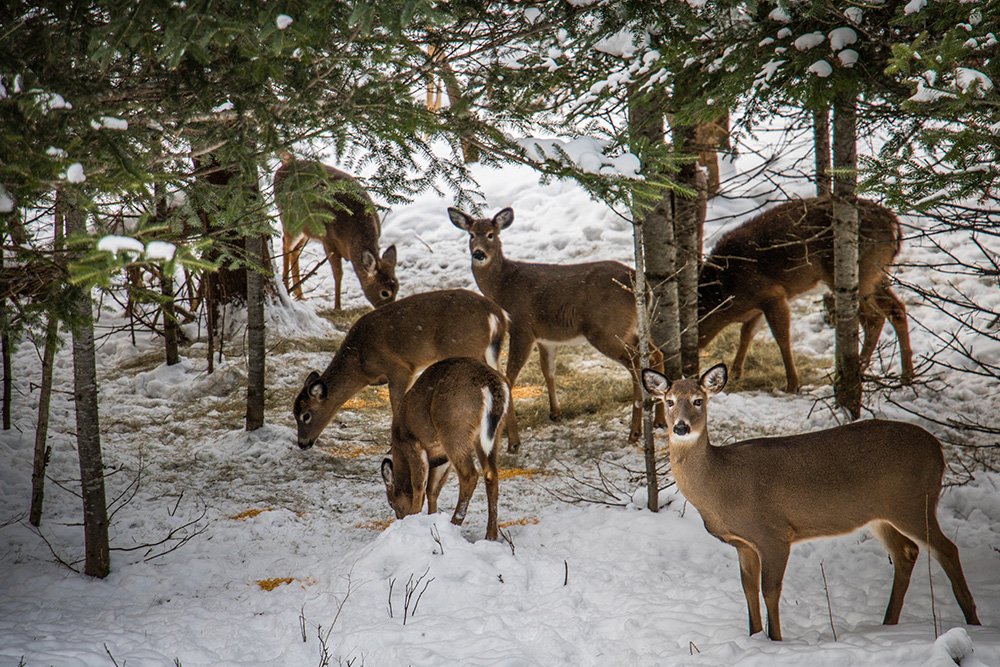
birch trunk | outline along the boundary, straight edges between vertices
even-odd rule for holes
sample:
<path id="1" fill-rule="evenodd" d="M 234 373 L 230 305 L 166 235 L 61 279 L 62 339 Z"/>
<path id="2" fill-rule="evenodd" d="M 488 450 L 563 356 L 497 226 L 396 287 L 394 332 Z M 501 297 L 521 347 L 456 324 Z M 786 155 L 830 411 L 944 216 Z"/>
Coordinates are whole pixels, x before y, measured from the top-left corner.
<path id="1" fill-rule="evenodd" d="M 835 101 L 833 121 L 833 153 L 834 175 L 833 224 L 834 255 L 835 336 L 836 360 L 834 390 L 836 404 L 847 411 L 855 419 L 860 417 L 862 397 L 859 352 L 859 290 L 858 286 L 859 264 L 859 234 L 858 215 L 855 194 L 857 176 L 856 133 L 856 93 L 842 93 Z"/>
<path id="2" fill-rule="evenodd" d="M 826 107 L 813 111 L 814 144 L 815 162 L 815 178 L 817 197 L 831 194 L 832 189 L 830 168 L 831 162 L 830 127 L 829 111 Z"/>
<path id="3" fill-rule="evenodd" d="M 74 288 L 75 295 L 73 327 L 72 331 L 77 440 L 81 475 L 81 492 L 83 503 L 85 543 L 85 574 L 100 578 L 106 577 L 110 570 L 109 546 L 103 463 L 100 437 L 92 303 L 89 290 Z M 67 234 L 86 232 L 84 213 L 75 202 L 69 202 L 65 216 Z"/>

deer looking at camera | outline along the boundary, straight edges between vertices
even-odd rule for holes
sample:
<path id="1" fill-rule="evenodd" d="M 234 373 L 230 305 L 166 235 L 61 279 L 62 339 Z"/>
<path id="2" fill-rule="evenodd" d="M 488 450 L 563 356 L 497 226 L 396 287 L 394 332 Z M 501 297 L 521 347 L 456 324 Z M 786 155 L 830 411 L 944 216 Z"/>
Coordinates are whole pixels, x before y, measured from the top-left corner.
<path id="1" fill-rule="evenodd" d="M 587 341 L 601 353 L 627 367 L 633 380 L 633 403 L 629 440 L 634 443 L 641 434 L 641 412 L 642 396 L 636 327 L 637 316 L 633 288 L 635 271 L 621 263 L 610 261 L 562 265 L 521 262 L 505 259 L 499 233 L 513 222 L 515 212 L 510 208 L 503 209 L 492 218 L 477 219 L 455 208 L 448 208 L 449 217 L 455 226 L 469 233 L 473 275 L 481 291 L 505 310 L 510 318 L 510 342 L 506 374 L 512 388 L 533 347 L 537 345 L 541 369 L 547 386 L 551 419 L 556 420 L 562 417 L 555 390 L 555 348 L 559 345 Z M 508 420 L 508 445 L 511 450 L 517 449 L 516 420 L 512 406 Z M 662 354 L 652 345 L 651 364 L 662 369 Z M 663 425 L 663 414 L 659 409 L 656 416 L 657 425 Z"/>
<path id="2" fill-rule="evenodd" d="M 342 171 L 316 161 L 295 159 L 288 153 L 281 153 L 282 163 L 274 175 L 275 200 L 280 214 L 283 230 L 283 280 L 286 290 L 293 291 L 297 298 L 302 299 L 299 259 L 307 240 L 317 240 L 322 243 L 332 271 L 335 285 L 335 309 L 341 309 L 342 258 L 350 261 L 368 301 L 375 307 L 394 301 L 398 290 L 398 282 L 395 275 L 396 250 L 393 244 L 379 257 L 380 221 L 373 202 L 356 179 Z"/>
<path id="3" fill-rule="evenodd" d="M 389 503 L 399 519 L 421 512 L 426 491 L 428 514 L 437 513 L 437 500 L 450 467 L 454 467 L 459 477 L 460 488 L 459 497 L 452 519 L 453 524 L 462 525 L 479 476 L 474 462 L 478 459 L 485 480 L 488 504 L 486 539 L 496 540 L 498 535 L 497 511 L 498 491 L 497 455 L 500 424 L 510 404 L 510 391 L 505 379 L 497 371 L 474 359 L 458 357 L 437 362 L 424 372 L 405 395 L 391 429 L 391 457 L 384 459 L 381 470 Z"/>
<path id="4" fill-rule="evenodd" d="M 741 323 L 740 341 L 733 365 L 733 377 L 739 379 L 752 338 L 765 318 L 781 352 L 786 374 L 786 391 L 797 392 L 800 384 L 791 349 L 789 300 L 811 289 L 821 282 L 833 289 L 833 265 L 832 202 L 830 196 L 786 202 L 766 211 L 724 235 L 714 247 L 699 276 L 699 348 L 707 346 L 724 327 L 733 322 Z M 905 305 L 891 289 L 888 271 L 900 249 L 901 233 L 899 220 L 891 211 L 871 201 L 859 199 L 859 316 L 864 334 L 864 342 L 860 355 L 863 368 L 869 364 L 887 316 L 895 332 L 900 350 L 903 384 L 910 384 L 914 372 Z"/>
<path id="5" fill-rule="evenodd" d="M 762 630 L 760 595 L 763 589 L 769 638 L 780 641 L 779 599 L 791 545 L 799 541 L 844 534 L 869 525 L 888 552 L 894 567 L 894 579 L 883 624 L 897 624 L 920 544 L 924 545 L 944 569 L 968 624 L 979 625 L 975 604 L 962 570 L 958 549 L 942 532 L 936 516 L 945 464 L 940 441 L 920 427 L 902 422 L 874 420 L 857 422 L 821 431 L 790 436 L 752 439 L 721 447 L 709 444 L 707 410 L 710 395 L 721 392 L 728 378 L 724 363 L 709 369 L 699 380 L 687 379 L 671 382 L 660 373 L 648 369 L 643 372 L 643 383 L 654 399 L 667 405 L 669 454 L 677 487 L 698 510 L 709 533 L 737 549 L 743 589 L 748 606 L 750 635 Z"/>
<path id="6" fill-rule="evenodd" d="M 310 372 L 294 402 L 293 413 L 297 426 L 297 438 L 300 449 L 309 449 L 343 404 L 365 386 L 387 383 L 393 416 L 397 415 L 403 396 L 419 373 L 436 362 L 449 357 L 465 356 L 483 360 L 495 367 L 507 326 L 503 310 L 489 299 L 468 290 L 442 290 L 417 294 L 383 306 L 361 316 L 349 330 L 339 349 L 323 373 Z"/>

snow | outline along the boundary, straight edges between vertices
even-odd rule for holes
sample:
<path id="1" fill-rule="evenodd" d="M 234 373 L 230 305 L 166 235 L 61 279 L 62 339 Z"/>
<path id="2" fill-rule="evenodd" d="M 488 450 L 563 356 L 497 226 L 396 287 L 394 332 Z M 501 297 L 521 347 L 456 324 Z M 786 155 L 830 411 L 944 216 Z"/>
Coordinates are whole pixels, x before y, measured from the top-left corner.
<path id="1" fill-rule="evenodd" d="M 534 7 L 528 7 L 523 10 L 523 14 L 525 19 L 529 24 L 533 24 L 538 21 L 541 17 L 541 12 L 538 8 Z"/>
<path id="2" fill-rule="evenodd" d="M 927 0 L 910 0 L 904 7 L 904 14 L 908 15 L 920 12 L 927 4 Z"/>
<path id="3" fill-rule="evenodd" d="M 68 157 L 68 153 L 63 149 L 51 146 L 46 149 L 46 155 L 57 158 L 64 158 Z"/>
<path id="4" fill-rule="evenodd" d="M 639 177 L 640 161 L 634 154 L 626 153 L 611 157 L 605 155 L 606 142 L 588 137 L 581 137 L 570 140 L 530 138 L 517 139 L 516 143 L 525 151 L 529 158 L 545 161 L 568 162 L 585 172 L 618 175 L 631 178 Z"/>
<path id="5" fill-rule="evenodd" d="M 822 78 L 828 77 L 832 74 L 833 70 L 832 66 L 825 60 L 822 59 L 815 62 L 808 67 L 807 71 L 811 72 Z"/>
<path id="6" fill-rule="evenodd" d="M 898 626 L 880 625 L 893 573 L 883 549 L 868 532 L 796 545 L 789 561 L 782 600 L 784 643 L 748 635 L 736 551 L 708 534 L 696 509 L 672 488 L 662 492 L 660 513 L 643 511 L 646 489 L 614 471 L 616 507 L 559 503 L 550 495 L 562 466 L 587 476 L 596 456 L 641 471 L 642 453 L 624 440 L 629 403 L 610 416 L 578 414 L 526 430 L 521 453 L 501 456 L 502 469 L 535 469 L 545 474 L 507 477 L 500 482 L 500 517 L 514 544 L 485 542 L 485 496 L 480 483 L 462 528 L 448 522 L 458 492 L 453 476 L 444 487 L 441 514 L 392 521 L 377 468 L 388 446 L 389 406 L 345 408 L 311 451 L 298 451 L 289 405 L 309 369 L 325 367 L 345 331 L 316 314 L 331 307 L 331 272 L 321 269 L 307 284 L 308 300 L 268 306 L 268 426 L 252 434 L 243 432 L 245 314 L 227 310 L 225 353 L 208 375 L 204 339 L 187 348 L 178 366 L 162 365 L 161 340 L 138 329 L 133 344 L 123 315 L 102 307 L 100 327 L 123 326 L 98 344 L 101 420 L 109 499 L 118 498 L 142 469 L 135 499 L 118 507 L 110 527 L 113 546 L 125 548 L 200 529 L 184 546 L 113 552 L 110 577 L 94 581 L 56 564 L 43 539 L 21 520 L 30 492 L 39 357 L 29 341 L 17 346 L 14 357 L 14 429 L 0 434 L 0 664 L 69 667 L 113 664 L 154 665 L 281 667 L 318 664 L 325 649 L 333 664 L 397 665 L 886 665 L 1000 665 L 1000 554 L 1000 474 L 977 471 L 972 482 L 946 489 L 938 510 L 943 527 L 958 547 L 984 626 L 966 628 L 942 570 L 921 553 Z M 570 181 L 539 182 L 530 168 L 472 166 L 486 215 L 513 205 L 517 217 L 502 239 L 508 257 L 538 261 L 631 260 L 632 227 Z M 381 244 L 399 246 L 401 297 L 434 288 L 474 287 L 466 237 L 446 220 L 451 198 L 428 190 L 386 217 Z M 793 396 L 780 392 L 731 390 L 711 400 L 712 440 L 721 445 L 743 438 L 824 428 L 836 424 L 825 383 Z M 944 370 L 941 381 L 893 395 L 902 405 L 933 416 L 959 414 L 987 422 L 1000 411 L 1000 397 L 988 379 Z M 57 354 L 52 412 L 50 480 L 71 480 L 80 474 L 75 452 L 70 349 Z M 995 282 L 929 271 L 940 250 L 908 240 L 896 274 L 905 282 L 952 289 L 1000 308 Z M 69 562 L 83 554 L 78 497 L 49 482 L 41 534 Z M 705 248 L 768 202 L 768 185 L 756 181 L 711 202 Z M 813 297 L 793 301 L 794 350 L 833 360 L 833 335 Z M 955 330 L 955 322 L 900 287 L 911 313 L 913 347 L 919 359 Z M 599 377 L 614 376 L 628 389 L 623 369 L 593 354 L 573 362 Z M 750 151 L 721 165 L 724 179 L 753 170 L 761 157 Z M 349 269 L 344 280 L 345 307 L 356 313 L 367 306 Z M 958 232 L 938 239 L 961 258 L 977 250 Z M 418 605 L 405 603 L 405 585 L 425 573 Z M 878 416 L 911 419 L 899 407 L 875 402 Z M 318 243 L 303 250 L 303 269 L 323 256 Z M 810 183 L 786 183 L 792 195 L 810 192 Z M 133 238 L 106 244 L 141 252 Z M 984 336 L 968 343 L 1000 355 Z M 781 153 L 782 165 L 794 164 L 803 154 Z M 374 402 L 378 389 L 358 396 Z"/>
<path id="7" fill-rule="evenodd" d="M 629 29 L 623 29 L 613 35 L 602 39 L 597 42 L 593 45 L 594 50 L 627 59 L 632 58 L 636 53 L 638 49 L 642 48 L 647 40 L 637 40 L 635 35 Z"/>
<path id="8" fill-rule="evenodd" d="M 103 116 L 98 119 L 91 121 L 91 126 L 95 129 L 106 129 L 120 131 L 124 131 L 128 129 L 128 123 L 126 120 L 108 116 Z"/>
<path id="9" fill-rule="evenodd" d="M 13 198 L 9 192 L 3 184 L 0 184 L 0 213 L 4 214 L 13 212 L 15 208 L 15 203 Z"/>
<path id="10" fill-rule="evenodd" d="M 34 94 L 36 103 L 41 107 L 43 113 L 46 114 L 54 110 L 71 110 L 74 106 L 61 95 L 53 92 L 47 92 L 37 89 L 29 91 Z"/>
<path id="11" fill-rule="evenodd" d="M 991 79 L 982 72 L 968 68 L 962 67 L 957 67 L 955 71 L 957 88 L 964 93 L 968 93 L 972 92 L 981 97 L 985 96 L 986 92 L 992 90 L 994 85 Z"/>
<path id="12" fill-rule="evenodd" d="M 172 243 L 160 241 L 152 241 L 147 244 L 145 251 L 145 255 L 146 259 L 157 261 L 167 261 L 172 260 L 176 252 L 176 246 Z"/>
<path id="13" fill-rule="evenodd" d="M 768 15 L 768 19 L 781 23 L 788 23 L 791 21 L 791 17 L 783 7 L 777 5 Z"/>
<path id="14" fill-rule="evenodd" d="M 98 240 L 97 245 L 97 250 L 116 254 L 120 252 L 133 253 L 138 256 L 144 252 L 144 247 L 141 241 L 130 237 L 115 235 L 106 235 Z"/>
<path id="15" fill-rule="evenodd" d="M 863 10 L 859 7 L 848 7 L 844 9 L 844 16 L 852 23 L 856 25 L 861 24 L 863 17 Z"/>
<path id="16" fill-rule="evenodd" d="M 276 27 L 280 30 L 284 30 L 288 27 L 294 22 L 293 18 L 285 14 L 280 14 L 275 18 Z"/>
<path id="17" fill-rule="evenodd" d="M 846 47 L 856 43 L 858 38 L 857 34 L 851 27 L 838 27 L 831 31 L 828 36 L 831 48 L 835 51 L 839 51 Z"/>
<path id="18" fill-rule="evenodd" d="M 826 37 L 823 32 L 817 31 L 812 33 L 808 33 L 800 36 L 794 40 L 793 44 L 798 51 L 805 51 L 811 49 L 821 44 L 825 41 Z"/>
<path id="19" fill-rule="evenodd" d="M 844 49 L 837 54 L 837 57 L 841 64 L 846 67 L 852 67 L 858 60 L 859 56 L 858 52 L 852 49 Z"/>
<path id="20" fill-rule="evenodd" d="M 66 170 L 64 178 L 71 183 L 82 183 L 87 179 L 82 164 L 78 162 L 74 162 Z"/>

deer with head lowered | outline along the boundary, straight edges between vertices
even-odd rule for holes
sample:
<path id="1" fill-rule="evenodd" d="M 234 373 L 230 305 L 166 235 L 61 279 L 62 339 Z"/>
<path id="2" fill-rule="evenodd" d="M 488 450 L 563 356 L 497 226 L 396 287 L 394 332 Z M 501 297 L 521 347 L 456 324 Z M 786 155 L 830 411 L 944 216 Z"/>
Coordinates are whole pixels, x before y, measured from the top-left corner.
<path id="1" fill-rule="evenodd" d="M 861 421 L 821 431 L 782 437 L 757 438 L 720 447 L 710 445 L 707 416 L 709 397 L 725 388 L 727 368 L 719 363 L 699 378 L 671 382 L 656 370 L 643 371 L 643 384 L 655 399 L 667 407 L 670 464 L 678 489 L 698 510 L 709 533 L 737 549 L 743 590 L 748 607 L 750 635 L 763 630 L 760 605 L 761 590 L 766 605 L 768 637 L 780 641 L 779 602 L 784 574 L 792 543 L 849 533 L 868 524 L 891 556 L 895 574 L 883 623 L 896 625 L 921 543 L 943 567 L 967 623 L 979 625 L 975 603 L 964 576 L 957 547 L 942 532 L 936 515 L 945 465 L 941 444 L 934 436 L 918 426 L 902 422 L 875 420 Z"/>
<path id="2" fill-rule="evenodd" d="M 307 240 L 317 240 L 322 243 L 333 274 L 335 286 L 335 309 L 341 309 L 342 258 L 352 263 L 366 299 L 375 307 L 394 301 L 398 290 L 398 282 L 395 275 L 396 261 L 396 247 L 391 245 L 380 257 L 379 253 L 380 221 L 374 203 L 355 178 L 344 172 L 316 161 L 295 159 L 288 153 L 281 153 L 282 163 L 274 175 L 275 200 L 281 217 L 283 230 L 283 281 L 287 290 L 293 291 L 297 298 L 302 299 L 299 259 Z"/>
<path id="3" fill-rule="evenodd" d="M 473 358 L 457 357 L 439 361 L 424 371 L 404 397 L 391 428 L 391 456 L 383 461 L 381 470 L 388 501 L 399 519 L 421 512 L 426 494 L 429 515 L 437 512 L 437 500 L 449 470 L 453 466 L 458 474 L 460 486 L 459 497 L 451 523 L 463 524 L 469 503 L 478 481 L 476 459 L 483 471 L 488 501 L 487 539 L 496 540 L 498 535 L 497 511 L 498 491 L 497 446 L 500 425 L 510 404 L 510 391 L 505 379 L 495 370 Z"/>
<path id="4" fill-rule="evenodd" d="M 339 349 L 323 373 L 311 372 L 294 402 L 293 413 L 297 426 L 299 448 L 309 448 L 345 402 L 366 386 L 387 383 L 393 416 L 397 415 L 403 396 L 420 372 L 436 362 L 450 357 L 465 356 L 483 360 L 495 367 L 507 326 L 504 312 L 489 299 L 468 290 L 442 290 L 414 295 L 380 307 L 360 317 L 348 331 Z"/>
<path id="5" fill-rule="evenodd" d="M 556 420 L 562 416 L 555 390 L 555 349 L 558 345 L 586 341 L 601 353 L 627 367 L 633 380 L 633 403 L 629 440 L 634 442 L 641 434 L 641 412 L 642 394 L 638 354 L 637 313 L 634 295 L 634 270 L 618 262 L 610 261 L 563 265 L 521 262 L 505 259 L 499 233 L 510 226 L 514 218 L 513 209 L 505 208 L 491 218 L 477 219 L 455 208 L 448 208 L 449 218 L 455 226 L 469 233 L 473 275 L 481 291 L 505 310 L 510 318 L 510 340 L 506 374 L 512 388 L 534 345 L 538 348 L 541 369 L 547 386 L 551 419 Z M 508 446 L 512 451 L 518 447 L 513 405 L 508 420 Z M 651 365 L 662 368 L 662 353 L 652 344 Z M 657 410 L 657 424 L 663 424 L 662 411 Z"/>
<path id="6" fill-rule="evenodd" d="M 786 373 L 786 391 L 797 392 L 800 384 L 791 349 L 789 300 L 811 289 L 821 282 L 833 289 L 833 265 L 832 202 L 830 196 L 787 202 L 766 211 L 726 234 L 718 241 L 699 275 L 699 347 L 704 348 L 730 323 L 741 322 L 739 346 L 733 364 L 733 377 L 739 379 L 752 338 L 765 318 L 781 353 Z M 888 270 L 901 247 L 900 221 L 891 211 L 871 201 L 858 199 L 859 229 L 859 316 L 864 334 L 861 356 L 862 366 L 867 366 L 877 345 L 884 322 L 888 318 L 897 336 L 902 366 L 902 383 L 910 384 L 914 372 L 905 305 L 891 289 Z"/>

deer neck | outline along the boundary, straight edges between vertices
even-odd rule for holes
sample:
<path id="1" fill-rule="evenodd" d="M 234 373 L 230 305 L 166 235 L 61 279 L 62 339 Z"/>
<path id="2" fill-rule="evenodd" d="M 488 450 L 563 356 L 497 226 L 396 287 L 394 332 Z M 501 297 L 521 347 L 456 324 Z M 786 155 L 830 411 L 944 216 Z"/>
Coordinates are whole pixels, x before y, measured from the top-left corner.
<path id="1" fill-rule="evenodd" d="M 719 450 L 711 445 L 706 434 L 691 443 L 680 444 L 670 441 L 669 452 L 672 472 L 678 488 L 682 492 L 686 499 L 701 510 L 704 499 L 714 496 L 713 489 L 718 482 L 719 470 L 717 463 Z"/>
<path id="2" fill-rule="evenodd" d="M 364 372 L 357 351 L 343 345 L 331 361 L 326 370 L 322 373 L 321 378 L 327 385 L 327 399 L 323 402 L 324 412 L 323 419 L 328 424 L 342 406 L 359 391 L 370 383 L 368 378 Z"/>
<path id="3" fill-rule="evenodd" d="M 477 284 L 484 295 L 498 303 L 498 296 L 504 286 L 508 282 L 507 277 L 514 263 L 505 260 L 502 251 L 498 251 L 488 263 L 482 264 L 473 262 L 472 271 Z"/>

